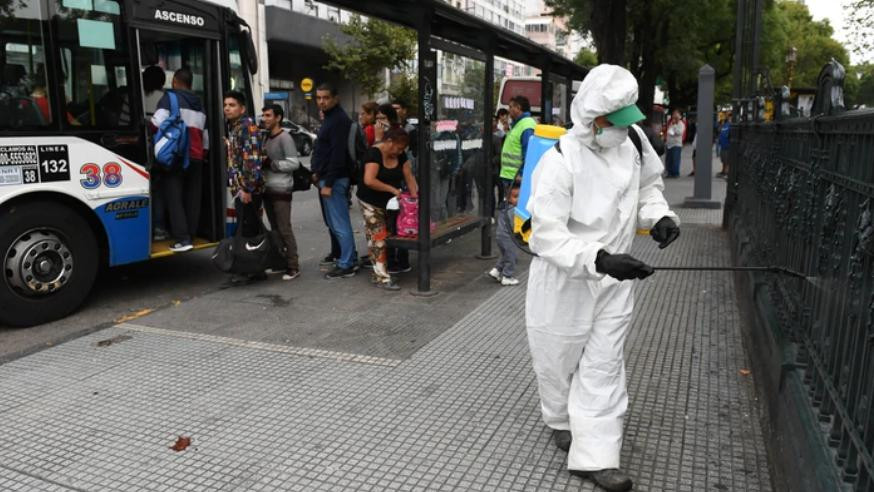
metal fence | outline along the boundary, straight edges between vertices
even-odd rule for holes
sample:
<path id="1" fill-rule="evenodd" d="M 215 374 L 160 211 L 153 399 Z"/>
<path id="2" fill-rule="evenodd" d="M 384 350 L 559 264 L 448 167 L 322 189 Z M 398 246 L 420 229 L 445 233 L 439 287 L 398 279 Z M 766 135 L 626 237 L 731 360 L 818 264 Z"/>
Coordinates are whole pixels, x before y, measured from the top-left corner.
<path id="1" fill-rule="evenodd" d="M 794 464 L 799 473 L 805 474 L 804 465 L 825 466 L 836 488 L 860 491 L 874 491 L 874 300 L 874 110 L 843 111 L 832 80 L 821 83 L 822 97 L 818 97 L 820 116 L 770 122 L 742 121 L 732 127 L 731 150 L 733 155 L 726 215 L 738 264 L 784 266 L 810 275 L 807 280 L 771 275 L 752 278 L 752 298 L 765 294 L 768 300 L 756 304 L 759 316 L 772 331 L 760 339 L 771 346 L 753 351 L 753 356 L 774 358 L 780 370 L 776 393 L 768 395 L 771 419 L 812 416 L 804 427 L 823 446 L 823 463 Z M 798 382 L 800 399 L 776 413 L 774 409 L 789 374 Z M 759 111 L 743 111 L 751 120 Z M 822 481 L 808 490 L 822 490 Z"/>

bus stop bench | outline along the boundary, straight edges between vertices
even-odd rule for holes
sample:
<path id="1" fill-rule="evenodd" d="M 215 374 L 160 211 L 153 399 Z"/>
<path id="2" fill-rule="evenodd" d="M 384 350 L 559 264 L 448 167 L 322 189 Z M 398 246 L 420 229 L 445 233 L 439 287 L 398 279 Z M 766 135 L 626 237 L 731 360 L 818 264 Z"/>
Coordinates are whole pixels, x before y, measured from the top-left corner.
<path id="1" fill-rule="evenodd" d="M 479 216 L 467 215 L 462 214 L 451 217 L 437 223 L 436 230 L 430 234 L 430 246 L 433 247 L 448 243 L 453 239 L 480 227 L 483 223 L 483 219 Z M 389 236 L 386 240 L 386 245 L 390 247 L 413 250 L 418 250 L 420 246 L 418 236 L 410 237 Z"/>

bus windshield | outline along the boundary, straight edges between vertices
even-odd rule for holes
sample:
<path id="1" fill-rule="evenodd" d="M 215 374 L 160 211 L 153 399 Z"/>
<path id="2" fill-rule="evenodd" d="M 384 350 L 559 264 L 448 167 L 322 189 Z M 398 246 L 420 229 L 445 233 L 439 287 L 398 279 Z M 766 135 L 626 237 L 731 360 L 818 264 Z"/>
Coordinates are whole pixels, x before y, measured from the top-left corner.
<path id="1" fill-rule="evenodd" d="M 43 35 L 43 29 L 47 16 L 40 2 L 21 2 L 13 1 L 4 7 L 0 7 L 0 130 L 25 127 L 42 127 L 52 124 L 53 117 L 49 100 L 48 81 L 46 70 L 46 44 Z"/>

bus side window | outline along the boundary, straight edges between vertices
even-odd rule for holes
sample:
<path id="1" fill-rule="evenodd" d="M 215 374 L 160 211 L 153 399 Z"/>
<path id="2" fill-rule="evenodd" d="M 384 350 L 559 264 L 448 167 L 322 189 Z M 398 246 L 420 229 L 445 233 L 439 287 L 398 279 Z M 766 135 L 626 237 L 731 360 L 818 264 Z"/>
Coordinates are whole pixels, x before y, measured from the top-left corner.
<path id="1" fill-rule="evenodd" d="M 18 129 L 32 127 L 43 127 L 51 124 L 52 120 L 51 108 L 47 87 L 47 78 L 45 62 L 45 46 L 43 38 L 43 28 L 46 17 L 41 2 L 12 2 L 10 6 L 11 10 L 0 10 L 0 129 Z"/>
<path id="2" fill-rule="evenodd" d="M 61 6 L 56 6 L 53 19 L 58 45 L 63 87 L 65 116 L 63 122 L 66 126 L 100 128 L 108 129 L 130 127 L 133 123 L 131 113 L 131 90 L 129 76 L 130 63 L 121 16 L 121 8 L 118 2 L 104 0 L 95 2 L 79 2 L 64 0 Z"/>

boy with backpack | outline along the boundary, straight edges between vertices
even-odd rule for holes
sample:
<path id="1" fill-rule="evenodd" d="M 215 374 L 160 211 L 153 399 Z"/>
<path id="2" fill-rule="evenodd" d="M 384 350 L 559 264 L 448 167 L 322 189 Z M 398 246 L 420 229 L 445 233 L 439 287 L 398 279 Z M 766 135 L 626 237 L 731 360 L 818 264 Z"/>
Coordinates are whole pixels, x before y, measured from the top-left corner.
<path id="1" fill-rule="evenodd" d="M 193 75 L 189 68 L 181 68 L 174 73 L 171 90 L 165 91 L 151 120 L 151 127 L 155 131 L 154 148 L 156 165 L 161 169 L 161 180 L 152 184 L 161 187 L 169 214 L 171 235 L 173 242 L 169 249 L 175 252 L 181 252 L 193 249 L 193 240 L 199 224 L 202 193 L 202 178 L 205 153 L 208 148 L 208 134 L 206 128 L 206 116 L 200 98 L 191 91 Z"/>

